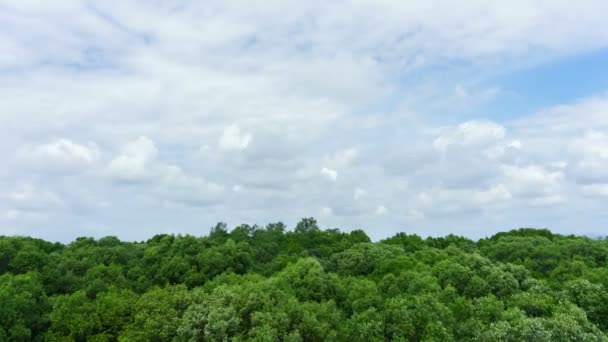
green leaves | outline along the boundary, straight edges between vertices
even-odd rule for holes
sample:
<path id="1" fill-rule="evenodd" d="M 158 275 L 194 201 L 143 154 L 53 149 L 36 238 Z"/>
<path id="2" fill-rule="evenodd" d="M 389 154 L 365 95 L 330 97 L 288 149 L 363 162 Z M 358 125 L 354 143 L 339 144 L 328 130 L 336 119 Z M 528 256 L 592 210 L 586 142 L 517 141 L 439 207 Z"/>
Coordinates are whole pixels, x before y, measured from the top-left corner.
<path id="1" fill-rule="evenodd" d="M 544 230 L 525 229 L 501 234 L 476 242 L 457 236 L 424 239 L 415 235 L 401 234 L 373 244 L 362 230 L 342 233 L 338 229 L 321 230 L 313 218 L 302 219 L 294 231 L 288 231 L 281 222 L 263 227 L 241 224 L 229 232 L 225 224 L 218 224 L 207 237 L 158 235 L 142 243 L 123 242 L 115 237 L 81 238 L 66 246 L 29 238 L 0 237 L 0 341 L 8 341 L 404 341 L 606 341 L 608 329 L 608 241 L 556 235 Z"/>
<path id="2" fill-rule="evenodd" d="M 54 308 L 50 316 L 51 324 L 47 338 L 56 339 L 66 338 L 72 340 L 81 340 L 91 336 L 100 339 L 116 339 L 125 325 L 131 321 L 133 306 L 137 298 L 133 292 L 127 290 L 111 289 L 106 292 L 99 293 L 94 299 L 90 299 L 85 292 L 81 290 L 70 295 L 59 296 L 54 299 Z"/>
<path id="3" fill-rule="evenodd" d="M 185 286 L 180 285 L 162 288 L 156 287 L 143 294 L 134 304 L 132 312 L 132 321 L 123 331 L 120 335 L 121 341 L 171 341 L 177 334 L 177 330 L 181 323 L 181 319 L 185 311 L 193 302 L 192 296 Z"/>
<path id="4" fill-rule="evenodd" d="M 0 276 L 0 336 L 3 340 L 14 341 L 23 341 L 34 340 L 48 327 L 48 314 L 51 309 L 41 283 L 36 273 L 27 273 L 29 274 L 19 275 L 5 274 Z"/>

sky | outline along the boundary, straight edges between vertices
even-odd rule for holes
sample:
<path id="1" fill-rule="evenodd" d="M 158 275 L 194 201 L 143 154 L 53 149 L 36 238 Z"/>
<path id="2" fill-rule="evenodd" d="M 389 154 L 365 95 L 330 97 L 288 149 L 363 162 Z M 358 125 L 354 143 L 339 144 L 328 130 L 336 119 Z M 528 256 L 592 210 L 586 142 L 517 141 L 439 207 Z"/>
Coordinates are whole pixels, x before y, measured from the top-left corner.
<path id="1" fill-rule="evenodd" d="M 520 227 L 548 228 L 563 234 L 608 235 L 608 197 L 608 2 L 602 0 L 424 1 L 230 1 L 163 1 L 0 0 L 0 204 L 0 235 L 27 235 L 66 243 L 80 236 L 115 236 L 127 240 L 143 240 L 162 233 L 204 235 L 220 220 L 232 227 L 242 223 L 263 225 L 280 220 L 292 228 L 302 217 L 315 217 L 323 228 L 364 229 L 374 241 L 401 232 L 430 236 L 454 234 L 477 238 Z"/>

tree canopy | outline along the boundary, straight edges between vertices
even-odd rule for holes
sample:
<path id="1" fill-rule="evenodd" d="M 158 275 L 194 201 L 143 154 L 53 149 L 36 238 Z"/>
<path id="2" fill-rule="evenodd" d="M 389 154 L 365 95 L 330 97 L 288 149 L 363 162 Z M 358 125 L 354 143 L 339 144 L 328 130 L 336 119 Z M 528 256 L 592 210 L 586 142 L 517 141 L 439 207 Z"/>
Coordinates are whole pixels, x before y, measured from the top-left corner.
<path id="1" fill-rule="evenodd" d="M 221 222 L 206 236 L 160 234 L 141 242 L 125 242 L 111 236 L 98 239 L 82 237 L 68 244 L 52 243 L 33 238 L 0 236 L 0 341 L 6 341 L 430 341 L 608 341 L 608 240 L 553 234 L 550 230 L 522 229 L 502 233 L 477 241 L 454 235 L 424 238 L 404 233 L 373 243 L 363 230 L 344 232 L 334 229 L 322 230 L 313 218 L 304 218 L 291 232 L 282 222 L 262 226 L 242 224 L 230 230 Z"/>

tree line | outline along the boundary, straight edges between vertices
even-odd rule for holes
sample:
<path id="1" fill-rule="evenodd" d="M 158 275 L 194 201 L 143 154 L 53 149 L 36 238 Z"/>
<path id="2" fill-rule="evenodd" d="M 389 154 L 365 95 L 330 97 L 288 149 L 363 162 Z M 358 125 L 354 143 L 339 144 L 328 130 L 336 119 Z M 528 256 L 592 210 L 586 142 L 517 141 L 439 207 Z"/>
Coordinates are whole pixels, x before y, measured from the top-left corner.
<path id="1" fill-rule="evenodd" d="M 476 241 L 453 235 L 423 238 L 404 232 L 373 244 L 363 230 L 345 232 L 335 229 L 321 229 L 313 218 L 304 218 L 290 231 L 282 222 L 260 226 L 240 225 L 230 230 L 221 222 L 206 236 L 161 234 L 141 242 L 126 242 L 112 236 L 96 239 L 83 236 L 68 244 L 54 243 L 34 238 L 0 236 L 0 341 L 424 341 L 608 341 L 608 240 L 554 234 L 548 230 L 522 229 L 502 233 Z"/>

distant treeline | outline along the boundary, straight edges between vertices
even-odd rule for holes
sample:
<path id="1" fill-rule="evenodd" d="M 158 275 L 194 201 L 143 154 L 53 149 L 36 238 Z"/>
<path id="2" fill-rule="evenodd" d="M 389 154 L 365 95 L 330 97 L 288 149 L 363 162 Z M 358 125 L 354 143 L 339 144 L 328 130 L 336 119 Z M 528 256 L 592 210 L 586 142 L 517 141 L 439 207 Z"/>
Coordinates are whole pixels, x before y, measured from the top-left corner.
<path id="1" fill-rule="evenodd" d="M 363 230 L 347 232 L 320 229 L 313 218 L 305 218 L 291 232 L 280 222 L 265 227 L 241 225 L 229 230 L 224 223 L 214 227 L 208 236 L 175 235 L 157 235 L 144 242 L 123 242 L 112 236 L 96 239 L 82 237 L 67 245 L 26 237 L 0 237 L 0 341 L 402 341 L 608 341 L 608 240 L 554 234 L 547 230 L 519 229 L 476 241 L 453 235 L 437 238 L 401 233 L 373 244 Z"/>

